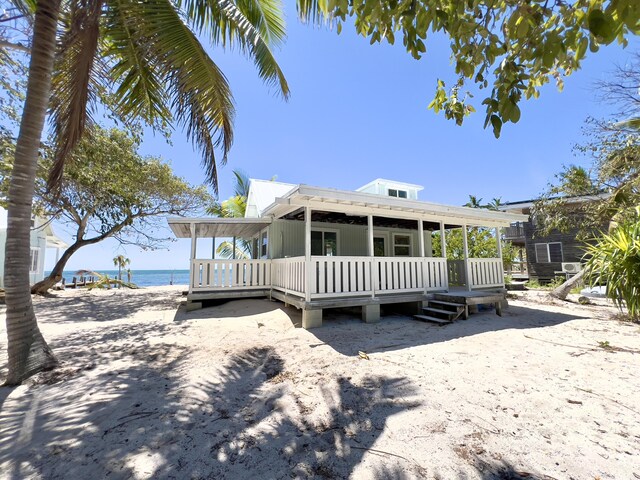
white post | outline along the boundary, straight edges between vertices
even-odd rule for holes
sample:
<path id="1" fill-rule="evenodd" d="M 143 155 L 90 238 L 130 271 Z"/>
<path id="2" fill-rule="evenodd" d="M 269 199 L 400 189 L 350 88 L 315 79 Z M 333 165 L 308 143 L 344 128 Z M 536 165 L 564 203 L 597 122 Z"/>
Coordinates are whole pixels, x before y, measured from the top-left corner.
<path id="1" fill-rule="evenodd" d="M 197 237 L 196 232 L 196 225 L 192 222 L 190 226 L 191 234 L 191 243 L 190 266 L 190 274 L 189 293 L 192 293 L 195 278 L 194 263 L 196 256 Z"/>
<path id="2" fill-rule="evenodd" d="M 368 215 L 368 255 L 371 257 L 369 261 L 370 261 L 369 273 L 370 277 L 371 293 L 372 298 L 375 298 L 375 279 L 374 275 L 375 267 L 375 259 L 372 257 L 375 257 L 374 244 L 373 221 L 373 215 Z"/>
<path id="3" fill-rule="evenodd" d="M 424 294 L 428 293 L 427 292 L 426 269 L 426 267 L 424 259 L 425 255 L 424 236 L 424 231 L 422 218 L 418 220 L 419 254 L 421 258 L 421 263 L 422 281 L 424 285 Z"/>
<path id="4" fill-rule="evenodd" d="M 445 260 L 446 258 L 446 245 L 445 228 L 444 221 L 440 221 L 440 225 L 441 243 L 441 255 Z"/>
<path id="5" fill-rule="evenodd" d="M 502 258 L 502 248 L 500 232 L 500 228 L 496 226 L 495 230 L 496 234 L 497 248 L 497 254 L 498 258 L 500 261 L 500 265 L 501 267 L 499 271 L 499 274 L 501 278 L 501 282 L 504 283 L 504 266 Z"/>
<path id="6" fill-rule="evenodd" d="M 466 286 L 468 291 L 471 291 L 471 283 L 469 263 L 468 240 L 467 224 L 462 226 L 463 232 L 463 250 L 464 256 L 465 276 L 465 280 Z"/>
<path id="7" fill-rule="evenodd" d="M 310 301 L 311 291 L 310 292 L 311 284 L 311 216 L 311 207 L 305 207 L 305 267 L 306 272 L 305 279 L 305 298 L 307 302 Z"/>

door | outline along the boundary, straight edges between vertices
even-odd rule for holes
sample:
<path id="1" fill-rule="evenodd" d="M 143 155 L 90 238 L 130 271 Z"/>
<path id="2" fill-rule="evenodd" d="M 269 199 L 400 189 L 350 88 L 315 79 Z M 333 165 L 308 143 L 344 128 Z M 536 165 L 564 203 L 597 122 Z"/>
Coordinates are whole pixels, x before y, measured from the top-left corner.
<path id="1" fill-rule="evenodd" d="M 374 256 L 379 257 L 387 256 L 386 255 L 386 248 L 385 237 L 378 236 L 374 236 L 373 242 L 374 246 Z"/>

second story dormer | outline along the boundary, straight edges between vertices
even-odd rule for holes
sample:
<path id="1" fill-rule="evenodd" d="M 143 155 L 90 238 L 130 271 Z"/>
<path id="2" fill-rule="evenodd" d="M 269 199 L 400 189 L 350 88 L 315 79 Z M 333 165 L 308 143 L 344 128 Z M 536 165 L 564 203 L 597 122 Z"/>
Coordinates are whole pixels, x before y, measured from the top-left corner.
<path id="1" fill-rule="evenodd" d="M 355 190 L 359 192 L 413 200 L 417 200 L 419 191 L 423 190 L 423 186 L 379 178 Z"/>

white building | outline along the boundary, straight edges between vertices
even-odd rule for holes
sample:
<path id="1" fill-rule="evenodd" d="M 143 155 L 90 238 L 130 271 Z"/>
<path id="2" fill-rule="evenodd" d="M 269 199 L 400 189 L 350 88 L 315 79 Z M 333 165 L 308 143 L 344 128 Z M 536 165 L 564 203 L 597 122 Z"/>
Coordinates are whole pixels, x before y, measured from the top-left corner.
<path id="1" fill-rule="evenodd" d="M 46 252 L 48 248 L 52 248 L 56 250 L 56 259 L 61 248 L 66 248 L 67 244 L 55 235 L 50 222 L 45 219 L 38 217 L 32 217 L 31 224 L 30 247 L 31 247 L 30 264 L 30 283 L 34 284 L 44 278 L 44 265 Z M 5 249 L 7 225 L 7 212 L 4 208 L 0 208 L 0 250 L 2 254 L 0 257 L 0 288 L 4 288 L 4 279 Z"/>
<path id="2" fill-rule="evenodd" d="M 322 308 L 361 306 L 366 321 L 377 321 L 382 304 L 415 303 L 417 308 L 428 313 L 442 312 L 435 304 L 448 306 L 459 297 L 464 306 L 496 302 L 503 297 L 504 282 L 499 229 L 527 219 L 526 215 L 425 202 L 418 199 L 419 185 L 381 179 L 377 179 L 354 191 L 332 189 L 257 180 L 251 180 L 245 218 L 169 218 L 169 225 L 177 238 L 191 238 L 191 273 L 187 309 L 197 308 L 207 299 L 268 296 L 303 309 L 303 326 L 311 328 L 322 324 Z M 243 237 L 252 245 L 250 259 L 213 259 L 196 257 L 197 238 Z M 467 227 L 495 228 L 497 255 L 491 258 L 473 258 L 468 255 Z M 435 236 L 444 240 L 446 230 L 461 229 L 464 233 L 464 259 L 448 260 L 446 241 L 441 241 L 437 251 L 433 248 Z M 462 311 L 456 308 L 452 315 L 459 315 Z"/>

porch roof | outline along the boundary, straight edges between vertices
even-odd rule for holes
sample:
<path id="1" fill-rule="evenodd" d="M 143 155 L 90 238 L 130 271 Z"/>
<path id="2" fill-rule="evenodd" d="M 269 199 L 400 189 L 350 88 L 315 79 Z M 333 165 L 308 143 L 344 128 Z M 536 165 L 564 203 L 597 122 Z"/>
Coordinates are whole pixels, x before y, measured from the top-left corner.
<path id="1" fill-rule="evenodd" d="M 279 218 L 292 212 L 301 207 L 309 207 L 320 210 L 338 212 L 355 215 L 370 215 L 418 220 L 419 219 L 437 222 L 442 221 L 448 224 L 493 227 L 509 226 L 513 222 L 522 222 L 528 220 L 528 215 L 510 212 L 501 212 L 474 208 L 453 206 L 421 201 L 404 199 L 373 194 L 300 185 L 284 196 L 275 199 L 274 203 L 265 209 L 263 215 Z"/>
<path id="2" fill-rule="evenodd" d="M 196 236 L 200 238 L 221 237 L 231 237 L 250 238 L 271 223 L 271 218 L 223 218 L 215 217 L 195 218 L 171 217 L 167 219 L 169 226 L 177 238 L 191 238 L 191 226 L 194 225 L 196 229 Z"/>

